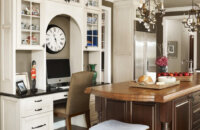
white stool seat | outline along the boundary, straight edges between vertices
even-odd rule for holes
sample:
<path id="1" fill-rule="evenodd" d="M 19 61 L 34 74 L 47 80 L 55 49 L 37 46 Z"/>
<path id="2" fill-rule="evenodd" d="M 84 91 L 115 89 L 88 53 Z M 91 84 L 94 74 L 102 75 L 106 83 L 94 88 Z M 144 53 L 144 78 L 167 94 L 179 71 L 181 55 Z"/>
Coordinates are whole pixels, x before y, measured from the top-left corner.
<path id="1" fill-rule="evenodd" d="M 133 124 L 125 123 L 119 121 L 113 120 L 109 120 L 104 122 L 103 122 L 96 125 L 90 128 L 89 130 L 145 130 L 149 129 L 149 126 L 137 124 Z"/>

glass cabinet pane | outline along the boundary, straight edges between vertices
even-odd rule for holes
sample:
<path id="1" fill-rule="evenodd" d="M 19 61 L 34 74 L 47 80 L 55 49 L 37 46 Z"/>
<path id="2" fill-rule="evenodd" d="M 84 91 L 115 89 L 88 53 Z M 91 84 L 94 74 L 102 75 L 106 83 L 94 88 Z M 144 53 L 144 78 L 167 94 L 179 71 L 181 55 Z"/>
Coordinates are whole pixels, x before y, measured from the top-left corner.
<path id="1" fill-rule="evenodd" d="M 98 47 L 98 32 L 99 34 L 98 30 L 99 32 L 98 27 L 98 14 L 88 13 L 87 16 L 87 46 Z"/>
<path id="2" fill-rule="evenodd" d="M 88 0 L 88 6 L 97 7 L 99 6 L 99 0 Z"/>

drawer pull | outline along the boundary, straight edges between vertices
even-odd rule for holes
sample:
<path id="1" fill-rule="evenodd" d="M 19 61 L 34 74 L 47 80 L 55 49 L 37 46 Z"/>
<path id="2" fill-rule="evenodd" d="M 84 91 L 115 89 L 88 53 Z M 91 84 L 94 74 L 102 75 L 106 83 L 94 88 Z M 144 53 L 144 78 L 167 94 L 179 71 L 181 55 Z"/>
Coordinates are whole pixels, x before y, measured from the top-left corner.
<path id="1" fill-rule="evenodd" d="M 42 111 L 44 109 L 40 108 L 42 109 L 35 109 L 35 111 Z"/>
<path id="2" fill-rule="evenodd" d="M 46 126 L 46 124 L 42 125 L 36 127 L 32 127 L 32 129 L 36 129 Z"/>
<path id="3" fill-rule="evenodd" d="M 69 95 L 64 95 L 64 97 L 67 97 Z"/>
<path id="4" fill-rule="evenodd" d="M 190 102 L 188 101 L 186 101 L 182 103 L 177 105 L 176 108 L 177 108 L 186 104 Z"/>
<path id="5" fill-rule="evenodd" d="M 35 102 L 42 102 L 42 100 L 35 100 Z"/>

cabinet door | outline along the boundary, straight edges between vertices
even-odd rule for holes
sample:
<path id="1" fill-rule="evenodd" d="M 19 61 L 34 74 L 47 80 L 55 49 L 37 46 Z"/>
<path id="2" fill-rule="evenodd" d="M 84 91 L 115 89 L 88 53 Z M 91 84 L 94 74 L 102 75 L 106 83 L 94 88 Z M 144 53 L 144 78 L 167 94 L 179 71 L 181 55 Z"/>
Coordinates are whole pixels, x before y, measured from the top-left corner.
<path id="1" fill-rule="evenodd" d="M 87 29 L 86 40 L 87 38 L 86 44 L 84 50 L 87 51 L 97 51 L 101 49 L 101 11 L 88 10 L 87 13 Z"/>
<path id="2" fill-rule="evenodd" d="M 175 106 L 174 113 L 174 130 L 190 130 L 190 119 L 191 121 L 190 112 L 190 100 L 186 97 L 179 99 L 175 101 L 175 103 L 174 108 Z"/>

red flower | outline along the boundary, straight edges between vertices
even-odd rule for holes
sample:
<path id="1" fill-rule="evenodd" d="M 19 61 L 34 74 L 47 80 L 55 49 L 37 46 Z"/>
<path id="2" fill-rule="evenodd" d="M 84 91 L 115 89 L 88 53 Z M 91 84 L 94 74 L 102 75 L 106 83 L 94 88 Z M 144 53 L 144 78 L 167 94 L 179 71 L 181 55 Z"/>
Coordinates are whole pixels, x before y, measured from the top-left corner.
<path id="1" fill-rule="evenodd" d="M 168 58 L 165 56 L 158 58 L 157 59 L 155 63 L 156 65 L 161 66 L 167 66 L 168 64 Z"/>

